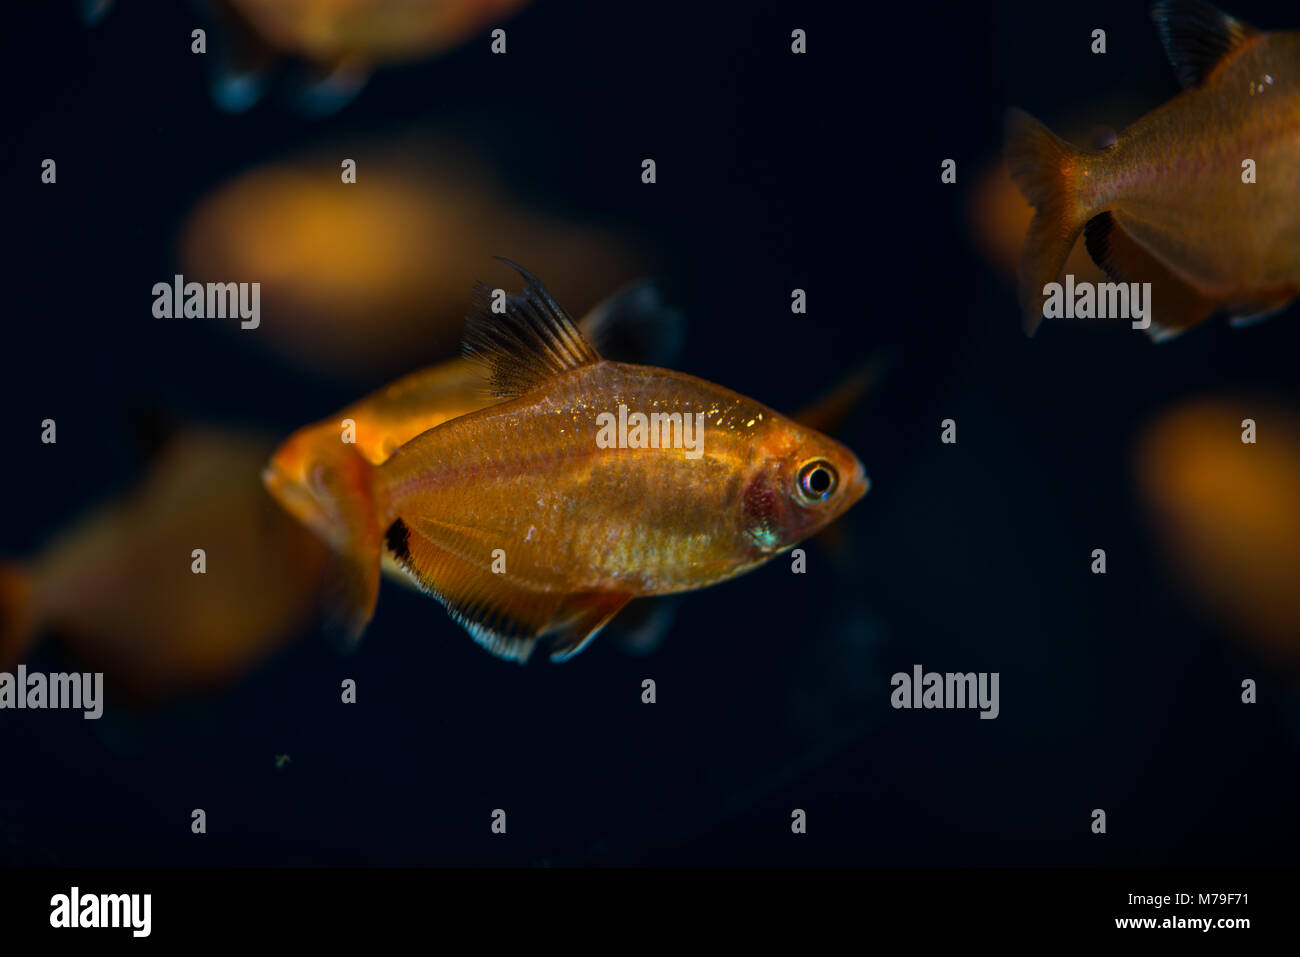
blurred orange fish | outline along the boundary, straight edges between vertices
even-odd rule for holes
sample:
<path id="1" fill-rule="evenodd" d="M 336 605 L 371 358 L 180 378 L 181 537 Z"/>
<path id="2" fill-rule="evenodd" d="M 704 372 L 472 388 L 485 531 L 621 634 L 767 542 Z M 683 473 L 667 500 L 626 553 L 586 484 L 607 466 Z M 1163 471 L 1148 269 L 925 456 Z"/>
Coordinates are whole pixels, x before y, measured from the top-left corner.
<path id="1" fill-rule="evenodd" d="M 1186 585 L 1189 599 L 1214 611 L 1275 654 L 1300 664 L 1300 411 L 1263 400 L 1221 398 L 1192 401 L 1158 416 L 1143 432 L 1135 445 L 1136 473 L 1144 501 L 1154 517 L 1167 558 Z M 1255 443 L 1242 441 L 1251 419 Z"/>
<path id="2" fill-rule="evenodd" d="M 225 34 L 212 83 L 212 98 L 224 109 L 235 113 L 252 107 L 267 90 L 272 70 L 281 56 L 297 57 L 311 66 L 309 81 L 302 85 L 297 106 L 312 114 L 328 114 L 349 103 L 362 88 L 374 67 L 432 56 L 461 45 L 490 26 L 501 24 L 530 0 L 213 0 L 210 5 Z M 83 19 L 93 25 L 105 17 L 113 0 L 81 0 Z"/>
<path id="3" fill-rule="evenodd" d="M 239 675 L 302 632 L 316 616 L 327 548 L 277 507 L 257 479 L 272 442 L 260 436 L 211 430 L 183 432 L 171 439 L 140 484 L 121 500 L 71 527 L 26 564 L 0 566 L 0 667 L 20 660 L 39 633 L 53 633 L 67 652 L 101 670 L 129 694 L 146 699 L 216 686 Z M 203 573 L 194 573 L 197 548 L 203 549 Z"/>
<path id="4" fill-rule="evenodd" d="M 1300 146 L 1300 32 L 1260 33 L 1199 0 L 1162 0 L 1152 9 L 1164 46 L 1186 90 L 1119 133 L 1110 147 L 1082 151 L 1060 140 L 1035 119 L 1016 109 L 1008 112 L 1006 162 L 1012 176 L 1036 210 L 1019 268 L 1020 298 L 1027 331 L 1034 332 L 1043 317 L 1045 286 L 1056 282 L 1080 233 L 1092 258 L 1116 283 L 1150 283 L 1150 336 L 1165 340 L 1223 310 L 1239 325 L 1282 310 L 1300 291 Z M 1249 158 L 1258 180 L 1242 169 Z"/>
<path id="5" fill-rule="evenodd" d="M 374 611 L 383 553 L 426 591 L 442 602 L 479 643 L 501 657 L 524 662 L 542 637 L 552 638 L 551 659 L 560 661 L 578 652 L 631 598 L 692 591 L 733 577 L 761 564 L 826 526 L 866 493 L 868 482 L 860 462 L 842 445 L 729 390 L 681 373 L 603 360 L 541 284 L 521 269 L 527 284 L 523 296 L 509 296 L 503 316 L 492 313 L 490 289 L 480 284 L 466 335 L 467 350 L 486 365 L 500 403 L 449 421 L 407 442 L 377 469 L 353 449 L 347 463 L 322 471 L 306 493 L 332 518 L 330 543 L 347 564 L 346 588 L 338 595 L 347 632 L 358 637 Z M 285 489 L 272 481 L 271 490 L 285 502 Z"/>
<path id="6" fill-rule="evenodd" d="M 609 290 L 647 272 L 641 255 L 614 232 L 538 213 L 515 201 L 498 186 L 481 160 L 444 141 L 398 138 L 377 146 L 271 164 L 242 175 L 216 189 L 195 207 L 182 229 L 177 257 L 186 280 L 224 282 L 237 278 L 260 282 L 262 325 L 244 335 L 315 371 L 358 380 L 401 373 L 446 355 L 457 345 L 464 317 L 463 281 L 493 250 L 504 248 L 539 264 L 557 278 L 556 288 L 574 301 L 591 305 Z M 340 164 L 345 156 L 357 162 L 357 182 L 342 184 Z"/>

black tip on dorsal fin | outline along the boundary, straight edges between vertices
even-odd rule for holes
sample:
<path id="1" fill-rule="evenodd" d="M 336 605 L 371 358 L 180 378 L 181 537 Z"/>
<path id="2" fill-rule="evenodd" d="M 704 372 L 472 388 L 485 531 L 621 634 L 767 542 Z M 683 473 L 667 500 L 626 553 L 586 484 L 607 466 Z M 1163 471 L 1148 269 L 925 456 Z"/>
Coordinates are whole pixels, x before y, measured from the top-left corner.
<path id="1" fill-rule="evenodd" d="M 1163 46 L 1183 88 L 1196 87 L 1244 42 L 1257 33 L 1255 29 L 1230 16 L 1203 0 L 1157 0 L 1152 9 L 1152 17 L 1158 28 Z"/>
<path id="2" fill-rule="evenodd" d="M 600 361 L 601 357 L 585 338 L 572 319 L 558 304 L 538 279 L 518 265 L 500 257 L 495 257 L 518 271 L 525 280 L 523 294 L 507 294 L 503 312 L 493 312 L 493 290 L 484 283 L 476 283 L 464 338 L 464 354 L 486 365 L 492 393 L 499 398 L 509 398 L 523 394 L 554 375 Z"/>

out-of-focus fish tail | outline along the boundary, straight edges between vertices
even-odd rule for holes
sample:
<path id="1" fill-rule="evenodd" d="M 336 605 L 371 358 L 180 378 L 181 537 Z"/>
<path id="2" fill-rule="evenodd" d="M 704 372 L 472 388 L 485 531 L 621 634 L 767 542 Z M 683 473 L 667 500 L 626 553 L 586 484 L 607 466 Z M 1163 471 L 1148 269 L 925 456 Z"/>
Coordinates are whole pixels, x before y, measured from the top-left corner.
<path id="1" fill-rule="evenodd" d="M 340 453 L 335 459 L 327 481 L 333 494 L 337 520 L 343 530 L 342 548 L 337 547 L 326 577 L 325 625 L 328 631 L 349 650 L 356 645 L 373 615 L 377 601 L 381 571 L 382 530 L 379 526 L 376 510 L 376 470 L 352 444 L 339 444 Z"/>
<path id="2" fill-rule="evenodd" d="M 1028 232 L 1018 271 L 1020 301 L 1026 332 L 1032 336 L 1041 321 L 1044 286 L 1058 280 L 1061 271 L 1088 218 L 1077 202 L 1076 185 L 1079 169 L 1085 161 L 1085 155 L 1056 136 L 1044 125 L 1023 111 L 1012 108 L 1006 115 L 1004 156 L 1010 175 L 1036 212 Z"/>
<path id="3" fill-rule="evenodd" d="M 36 628 L 35 616 L 32 601 L 32 587 L 29 573 L 19 565 L 0 561 L 0 670 L 8 670 L 21 659 L 32 643 Z"/>

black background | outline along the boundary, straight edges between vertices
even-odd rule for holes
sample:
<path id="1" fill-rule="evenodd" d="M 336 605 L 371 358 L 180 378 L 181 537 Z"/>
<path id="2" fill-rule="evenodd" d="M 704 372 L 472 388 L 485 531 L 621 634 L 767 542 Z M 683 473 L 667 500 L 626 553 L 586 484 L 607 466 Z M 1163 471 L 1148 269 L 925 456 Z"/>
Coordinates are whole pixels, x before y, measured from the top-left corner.
<path id="1" fill-rule="evenodd" d="M 690 321 L 683 368 L 790 411 L 875 349 L 890 348 L 897 364 L 842 436 L 867 466 L 875 487 L 844 521 L 853 543 L 847 560 L 811 549 L 809 575 L 789 575 L 784 561 L 688 598 L 664 649 L 641 660 L 600 641 L 568 664 L 513 667 L 484 653 L 430 600 L 387 585 L 361 650 L 348 660 L 310 634 L 229 691 L 140 717 L 114 708 L 99 723 L 58 712 L 0 712 L 0 862 L 24 865 L 868 864 L 873 865 L 1281 864 L 1294 860 L 1299 716 L 1294 681 L 1183 602 L 1157 558 L 1131 483 L 1132 440 L 1148 417 L 1183 397 L 1221 390 L 1296 394 L 1297 310 L 1245 331 L 1215 322 L 1161 347 L 1117 328 L 1050 324 L 1032 341 L 1021 334 L 1013 293 L 972 248 L 963 208 L 974 172 L 998 151 L 1003 110 L 1016 103 L 1052 125 L 1124 96 L 1152 108 L 1178 91 L 1142 2 L 980 5 L 538 2 L 507 23 L 510 54 L 492 58 L 483 37 L 437 60 L 379 71 L 356 101 L 331 118 L 306 119 L 273 100 L 237 117 L 214 109 L 188 32 L 202 21 L 183 4 L 124 2 L 95 30 L 80 26 L 71 3 L 18 3 L 5 10 L 0 194 L 7 229 L 0 392 L 6 430 L 0 551 L 21 557 L 136 475 L 140 461 L 126 439 L 126 410 L 143 403 L 191 420 L 252 424 L 286 434 L 362 394 L 282 365 L 244 332 L 152 319 L 152 284 L 173 274 L 175 232 L 196 199 L 238 171 L 324 143 L 348 143 L 423 124 L 479 143 L 532 202 L 601 219 L 651 248 L 659 280 Z M 916 665 L 1001 673 L 1001 716 L 890 709 L 888 676 Z M 1242 1 L 1232 12 L 1265 28 L 1300 28 L 1292 4 Z M 49 646 L 26 661 L 31 670 L 70 666 Z M 36 422 L 58 419 L 58 446 L 40 446 Z M 1239 704 L 1242 677 L 1260 681 L 1260 704 Z M 58 158 L 58 186 L 40 184 L 40 160 Z M 809 290 L 809 315 L 790 315 L 793 287 Z M 959 444 L 938 443 L 943 417 L 959 421 Z M 1092 548 L 1108 549 L 1109 574 L 1089 574 Z M 790 55 L 791 28 L 808 30 L 809 54 Z M 939 184 L 940 161 L 958 160 L 958 186 Z M 1092 28 L 1108 30 L 1107 56 L 1087 51 Z M 641 157 L 657 158 L 658 184 L 640 184 Z M 489 833 L 492 808 L 508 811 L 508 836 Z M 338 703 L 344 677 L 359 682 L 359 704 Z M 1090 833 L 1090 810 L 1107 809 L 1109 833 Z M 207 811 L 208 834 L 190 834 L 190 809 Z M 808 811 L 808 834 L 790 834 L 794 807 Z M 658 681 L 658 704 L 640 703 L 644 677 Z"/>

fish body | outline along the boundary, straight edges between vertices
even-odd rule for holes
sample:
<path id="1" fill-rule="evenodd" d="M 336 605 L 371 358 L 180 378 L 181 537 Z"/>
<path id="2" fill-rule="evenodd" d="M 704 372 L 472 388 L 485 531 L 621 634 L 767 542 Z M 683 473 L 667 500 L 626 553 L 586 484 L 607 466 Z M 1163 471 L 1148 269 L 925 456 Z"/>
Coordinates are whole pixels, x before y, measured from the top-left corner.
<path id="1" fill-rule="evenodd" d="M 529 0 L 224 0 L 270 47 L 320 63 L 333 63 L 349 59 L 375 64 L 413 59 L 459 45 L 479 30 L 505 19 Z"/>
<path id="2" fill-rule="evenodd" d="M 460 356 L 403 376 L 328 418 L 298 430 L 279 446 L 266 473 L 266 483 L 290 512 L 342 552 L 349 532 L 344 517 L 339 515 L 332 492 L 317 493 L 330 476 L 351 467 L 354 449 L 369 465 L 380 466 L 402 445 L 431 428 L 496 403 L 482 364 Z M 676 356 L 681 342 L 682 313 L 666 305 L 655 283 L 643 281 L 628 284 L 598 304 L 578 324 L 584 336 L 620 353 L 666 359 Z"/>
<path id="3" fill-rule="evenodd" d="M 745 572 L 814 531 L 823 515 L 794 507 L 777 490 L 785 475 L 829 443 L 758 403 L 693 376 L 661 369 L 602 361 L 573 370 L 515 400 L 450 422 L 403 446 L 380 470 L 385 493 L 381 524 L 397 521 L 489 566 L 494 548 L 506 550 L 510 575 L 548 592 L 603 590 L 639 596 L 669 594 L 707 586 Z M 678 417 L 702 415 L 706 432 L 698 460 L 685 449 L 600 447 L 596 417 L 620 406 Z M 850 485 L 860 480 L 855 460 L 841 453 L 839 466 Z"/>
<path id="4" fill-rule="evenodd" d="M 344 107 L 361 91 L 374 67 L 416 60 L 455 48 L 490 26 L 503 22 L 529 0 L 214 0 L 214 14 L 224 30 L 225 40 L 212 81 L 213 98 L 221 108 L 234 113 L 248 109 L 264 95 L 279 57 L 294 57 L 307 65 L 295 98 L 300 111 L 324 116 Z"/>
<path id="5" fill-rule="evenodd" d="M 1186 90 L 1119 133 L 1107 148 L 1083 151 L 1066 144 L 1025 113 L 1013 110 L 1007 118 L 1007 167 L 1036 211 L 1020 265 L 1021 302 L 1029 332 L 1041 321 L 1045 285 L 1057 281 L 1070 250 L 1082 233 L 1092 259 L 1116 282 L 1151 282 L 1152 337 L 1168 338 L 1222 310 L 1239 323 L 1278 311 L 1300 293 L 1300 146 L 1300 32 L 1259 32 L 1197 0 L 1173 0 L 1156 4 L 1153 14 Z M 1245 182 L 1243 162 L 1254 160 L 1256 179 Z"/>
<path id="6" fill-rule="evenodd" d="M 853 504 L 868 488 L 862 465 L 848 448 L 745 397 L 701 379 L 659 368 L 619 363 L 602 358 L 536 279 L 526 274 L 525 294 L 512 298 L 504 316 L 491 312 L 487 287 L 480 286 L 465 341 L 502 401 L 443 423 L 405 443 L 377 468 L 348 446 L 307 493 L 334 519 L 331 544 L 350 570 L 341 592 L 344 625 L 358 636 L 373 612 L 382 555 L 440 602 L 481 644 L 502 657 L 524 661 L 542 637 L 553 637 L 553 660 L 576 654 L 631 598 L 685 592 L 722 581 L 753 568 L 819 530 Z M 623 427 L 637 416 L 665 424 L 654 440 Z M 282 498 L 272 468 L 267 483 Z"/>

